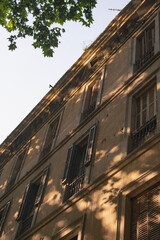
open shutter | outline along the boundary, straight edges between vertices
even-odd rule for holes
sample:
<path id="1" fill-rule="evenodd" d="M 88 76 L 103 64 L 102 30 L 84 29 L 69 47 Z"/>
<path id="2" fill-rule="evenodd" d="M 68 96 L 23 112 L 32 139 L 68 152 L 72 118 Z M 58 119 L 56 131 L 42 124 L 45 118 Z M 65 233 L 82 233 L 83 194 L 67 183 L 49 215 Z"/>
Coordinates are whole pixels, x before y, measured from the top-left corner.
<path id="1" fill-rule="evenodd" d="M 62 183 L 65 184 L 69 182 L 71 175 L 72 167 L 74 156 L 75 151 L 76 147 L 76 145 L 73 145 L 69 148 L 68 152 L 65 166 L 64 173 L 62 180 Z"/>
<path id="2" fill-rule="evenodd" d="M 44 169 L 43 174 L 40 181 L 40 184 L 37 194 L 34 205 L 36 206 L 41 202 L 45 186 L 46 186 L 47 178 L 49 171 L 49 167 L 48 167 Z"/>
<path id="3" fill-rule="evenodd" d="M 6 191 L 15 184 L 19 177 L 21 171 L 22 165 L 26 156 L 26 155 L 28 148 L 26 148 L 17 158 L 15 161 L 15 162 L 10 175 L 6 188 Z"/>
<path id="4" fill-rule="evenodd" d="M 8 201 L 4 208 L 0 222 L 0 236 L 2 233 L 4 224 L 9 210 L 11 203 L 11 201 Z"/>
<path id="5" fill-rule="evenodd" d="M 104 81 L 106 72 L 106 66 L 105 66 L 101 75 L 100 84 L 100 86 L 97 99 L 97 105 L 98 107 L 101 103 L 101 99 L 103 90 Z"/>
<path id="6" fill-rule="evenodd" d="M 97 125 L 95 125 L 90 129 L 89 134 L 87 146 L 85 158 L 84 163 L 86 167 L 90 164 L 92 157 L 94 142 L 96 131 L 96 129 Z"/>
<path id="7" fill-rule="evenodd" d="M 26 188 L 23 196 L 22 203 L 21 203 L 17 218 L 16 220 L 18 221 L 22 219 L 25 212 L 27 201 L 29 194 L 32 188 L 32 184 L 30 184 L 32 183 L 28 184 Z"/>

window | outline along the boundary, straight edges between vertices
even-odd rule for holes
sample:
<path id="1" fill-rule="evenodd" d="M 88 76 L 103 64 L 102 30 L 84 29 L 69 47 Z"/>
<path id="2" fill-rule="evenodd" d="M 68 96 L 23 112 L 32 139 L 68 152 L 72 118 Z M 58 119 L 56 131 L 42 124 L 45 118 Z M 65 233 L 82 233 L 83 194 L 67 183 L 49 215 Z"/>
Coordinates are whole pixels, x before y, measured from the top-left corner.
<path id="1" fill-rule="evenodd" d="M 83 140 L 76 144 L 73 144 L 71 148 L 68 151 L 68 152 L 65 169 L 64 171 L 63 182 L 66 186 L 64 198 L 64 202 L 68 199 L 83 188 L 84 178 L 85 180 L 85 174 L 86 168 L 90 165 L 92 157 L 94 141 L 95 137 L 96 129 L 96 125 L 95 125 L 90 129 L 89 134 Z"/>
<path id="2" fill-rule="evenodd" d="M 19 155 L 15 161 L 15 163 L 14 164 L 9 178 L 8 181 L 6 188 L 6 191 L 10 189 L 17 181 L 19 177 L 22 167 L 24 160 L 25 159 L 28 148 L 26 148 L 26 149 L 22 151 L 20 155 Z"/>
<path id="3" fill-rule="evenodd" d="M 82 121 L 88 117 L 96 108 L 99 104 L 100 104 L 102 91 L 103 87 L 103 83 L 105 75 L 106 67 L 104 67 L 104 69 L 101 74 L 98 75 L 96 80 L 91 82 L 90 84 L 86 86 L 84 94 L 82 109 L 80 122 L 81 121 Z"/>
<path id="4" fill-rule="evenodd" d="M 93 112 L 96 107 L 97 98 L 98 94 L 99 81 L 95 81 L 87 87 L 85 96 L 85 100 L 84 107 L 81 117 L 81 121 L 85 119 L 89 114 Z"/>
<path id="5" fill-rule="evenodd" d="M 8 201 L 6 205 L 2 208 L 0 210 L 0 237 L 2 234 L 3 230 L 6 218 L 11 204 L 11 201 Z"/>
<path id="6" fill-rule="evenodd" d="M 42 173 L 42 175 L 34 181 L 29 184 L 28 185 L 25 190 L 23 198 L 19 211 L 17 218 L 17 221 L 19 221 L 19 226 L 18 231 L 16 237 L 18 237 L 29 229 L 34 223 L 35 216 L 39 206 L 42 200 L 43 195 L 45 186 L 46 185 L 49 168 L 47 167 Z"/>
<path id="7" fill-rule="evenodd" d="M 154 240 L 159 240 L 160 238 L 160 183 L 158 183 L 144 192 L 132 199 L 131 206 L 132 211 L 131 212 L 131 222 L 130 239 L 133 240 L 141 240 L 145 239 L 145 240 L 149 239 Z"/>
<path id="8" fill-rule="evenodd" d="M 154 132 L 156 128 L 157 120 L 156 116 L 157 114 L 157 96 L 156 85 L 155 83 L 145 88 L 145 90 L 141 91 L 133 97 L 132 106 L 132 111 L 131 122 L 132 120 L 131 127 L 131 133 L 129 141 L 129 152 L 133 150 L 139 146 L 152 136 L 153 136 Z"/>
<path id="9" fill-rule="evenodd" d="M 45 140 L 42 151 L 41 150 L 40 159 L 41 159 L 48 153 L 51 151 L 55 143 L 56 138 L 58 130 L 60 120 L 60 116 L 58 117 L 54 120 L 54 121 L 49 124 L 49 125 L 45 139 Z"/>
<path id="10" fill-rule="evenodd" d="M 78 235 L 76 235 L 76 236 L 70 239 L 71 240 L 78 240 Z"/>
<path id="11" fill-rule="evenodd" d="M 136 53 L 135 70 L 141 69 L 140 68 L 143 66 L 154 56 L 154 52 L 155 36 L 155 22 L 153 22 L 150 26 L 143 31 L 143 33 L 138 36 L 136 42 Z"/>

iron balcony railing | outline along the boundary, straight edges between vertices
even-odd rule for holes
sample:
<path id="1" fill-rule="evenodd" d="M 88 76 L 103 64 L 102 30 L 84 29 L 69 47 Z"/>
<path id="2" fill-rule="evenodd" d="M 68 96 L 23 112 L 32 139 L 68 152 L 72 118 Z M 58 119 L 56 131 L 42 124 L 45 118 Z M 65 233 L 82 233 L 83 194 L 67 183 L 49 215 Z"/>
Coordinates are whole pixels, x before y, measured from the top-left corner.
<path id="1" fill-rule="evenodd" d="M 148 51 L 140 58 L 136 60 L 135 65 L 135 71 L 136 71 L 146 64 L 146 63 L 150 61 L 150 60 L 154 55 L 154 47 L 150 48 L 152 49 L 148 49 L 150 50 Z"/>
<path id="2" fill-rule="evenodd" d="M 148 139 L 152 136 L 153 136 L 154 130 L 156 129 L 157 123 L 157 119 L 155 115 L 154 117 L 139 129 L 138 129 L 132 133 L 131 133 L 129 141 L 129 151 L 127 152 L 130 152 L 137 148 L 137 147 L 141 145 Z"/>
<path id="3" fill-rule="evenodd" d="M 33 218 L 33 214 L 29 216 L 25 219 L 23 220 L 22 221 L 20 224 L 16 237 L 17 238 L 23 234 L 25 232 L 31 227 Z"/>
<path id="4" fill-rule="evenodd" d="M 67 196 L 67 200 L 69 198 L 81 190 L 83 187 L 84 180 L 85 174 L 82 175 L 73 180 L 67 187 L 68 187 L 68 191 L 66 192 L 68 192 Z"/>

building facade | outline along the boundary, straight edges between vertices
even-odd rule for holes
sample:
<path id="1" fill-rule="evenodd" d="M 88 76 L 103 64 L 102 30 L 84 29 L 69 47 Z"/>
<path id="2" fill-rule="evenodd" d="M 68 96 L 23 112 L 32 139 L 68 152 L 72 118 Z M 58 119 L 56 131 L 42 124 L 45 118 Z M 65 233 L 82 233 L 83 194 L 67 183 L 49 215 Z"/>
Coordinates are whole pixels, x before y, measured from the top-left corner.
<path id="1" fill-rule="evenodd" d="M 160 114 L 160 0 L 132 0 L 116 17 L 105 30 L 66 73 L 0 146 L 0 239 L 5 240 L 125 240 L 160 240 Z"/>

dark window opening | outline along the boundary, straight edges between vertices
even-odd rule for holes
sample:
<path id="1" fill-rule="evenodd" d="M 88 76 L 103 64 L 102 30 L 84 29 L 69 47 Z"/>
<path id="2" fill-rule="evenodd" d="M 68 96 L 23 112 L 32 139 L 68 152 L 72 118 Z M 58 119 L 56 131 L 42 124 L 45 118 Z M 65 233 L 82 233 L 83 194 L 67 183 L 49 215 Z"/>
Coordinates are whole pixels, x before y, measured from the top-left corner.
<path id="1" fill-rule="evenodd" d="M 1 209 L 0 210 L 0 235 L 1 237 L 4 227 L 4 226 L 7 216 L 11 203 L 11 201 L 8 201 L 6 205 Z"/>
<path id="2" fill-rule="evenodd" d="M 69 240 L 77 240 L 78 239 L 78 235 L 74 237 Z"/>
<path id="3" fill-rule="evenodd" d="M 46 168 L 43 172 L 42 176 L 36 180 L 37 181 L 31 183 L 26 187 L 22 202 L 20 208 L 17 219 L 17 221 L 21 221 L 20 222 L 16 238 L 23 234 L 25 232 L 32 226 L 34 217 L 35 211 L 41 202 L 43 196 L 44 188 L 45 187 L 48 173 L 48 168 Z"/>
<path id="4" fill-rule="evenodd" d="M 47 134 L 44 145 L 42 151 L 40 155 L 40 159 L 41 159 L 48 153 L 52 150 L 53 145 L 55 142 L 55 140 L 58 128 L 60 117 L 57 118 L 50 124 L 48 129 Z"/>
<path id="5" fill-rule="evenodd" d="M 16 161 L 14 167 L 13 167 L 11 175 L 9 180 L 8 181 L 7 185 L 6 190 L 10 189 L 10 187 L 12 187 L 17 181 L 19 177 L 21 171 L 22 165 L 26 155 L 27 149 L 25 149 L 18 157 L 15 161 Z"/>
<path id="6" fill-rule="evenodd" d="M 90 114 L 95 110 L 97 102 L 98 93 L 100 81 L 98 80 L 96 81 L 95 81 L 88 86 L 85 97 L 85 101 L 83 111 L 81 117 L 81 121 L 82 121 Z"/>
<path id="7" fill-rule="evenodd" d="M 96 125 L 95 125 L 89 130 L 89 135 L 84 138 L 81 142 L 77 144 L 73 144 L 71 148 L 69 148 L 65 167 L 63 179 L 63 184 L 67 185 L 66 186 L 64 197 L 64 201 L 65 201 L 78 192 L 83 188 L 85 176 L 86 167 L 90 165 L 92 158 L 94 142 L 96 130 Z"/>

